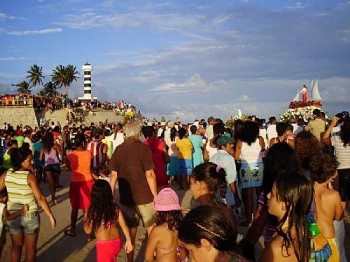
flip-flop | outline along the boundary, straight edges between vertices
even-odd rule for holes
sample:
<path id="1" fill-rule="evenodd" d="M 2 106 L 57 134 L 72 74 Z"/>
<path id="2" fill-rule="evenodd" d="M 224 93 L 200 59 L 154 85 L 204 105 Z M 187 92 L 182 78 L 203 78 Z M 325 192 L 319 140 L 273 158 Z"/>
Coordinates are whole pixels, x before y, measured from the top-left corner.
<path id="1" fill-rule="evenodd" d="M 76 235 L 76 234 L 71 232 L 71 229 L 66 229 L 65 231 L 64 229 L 64 233 L 66 236 L 75 237 Z"/>

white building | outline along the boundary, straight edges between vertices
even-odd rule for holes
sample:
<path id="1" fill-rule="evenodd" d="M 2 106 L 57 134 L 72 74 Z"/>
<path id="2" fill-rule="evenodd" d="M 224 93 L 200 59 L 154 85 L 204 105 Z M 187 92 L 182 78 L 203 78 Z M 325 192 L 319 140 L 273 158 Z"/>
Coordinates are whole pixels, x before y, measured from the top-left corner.
<path id="1" fill-rule="evenodd" d="M 82 69 L 84 73 L 84 93 L 83 97 L 80 97 L 77 99 L 82 100 L 89 100 L 89 101 L 93 100 L 97 100 L 97 97 L 92 97 L 91 86 L 92 81 L 91 80 L 91 72 L 93 69 L 92 65 L 88 63 L 87 63 L 82 66 Z"/>

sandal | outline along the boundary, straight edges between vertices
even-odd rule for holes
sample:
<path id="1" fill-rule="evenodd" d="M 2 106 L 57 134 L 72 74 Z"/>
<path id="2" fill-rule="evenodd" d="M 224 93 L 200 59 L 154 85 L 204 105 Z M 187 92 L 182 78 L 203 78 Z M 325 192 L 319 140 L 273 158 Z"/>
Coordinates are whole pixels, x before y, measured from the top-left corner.
<path id="1" fill-rule="evenodd" d="M 76 235 L 76 234 L 71 232 L 71 229 L 66 229 L 65 231 L 64 229 L 64 233 L 66 236 L 75 237 Z"/>

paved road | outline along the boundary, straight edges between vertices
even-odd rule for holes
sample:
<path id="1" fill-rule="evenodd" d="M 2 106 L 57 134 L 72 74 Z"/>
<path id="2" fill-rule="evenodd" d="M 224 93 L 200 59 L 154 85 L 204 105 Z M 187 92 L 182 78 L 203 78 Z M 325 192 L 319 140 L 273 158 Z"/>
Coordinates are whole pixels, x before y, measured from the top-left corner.
<path id="1" fill-rule="evenodd" d="M 70 213 L 71 209 L 68 196 L 69 182 L 70 177 L 68 172 L 64 171 L 61 176 L 61 182 L 64 186 L 64 188 L 58 191 L 57 194 L 59 204 L 55 206 L 52 206 L 52 210 L 57 220 L 57 227 L 51 230 L 47 216 L 43 213 L 41 213 L 41 229 L 38 241 L 38 252 L 37 261 L 42 262 L 71 261 L 77 262 L 84 261 L 95 261 L 95 241 L 88 243 L 85 242 L 85 236 L 82 227 L 81 211 L 79 214 L 80 218 L 79 218 L 76 231 L 77 235 L 74 237 L 64 236 L 64 230 L 70 225 Z M 143 227 L 139 227 L 136 246 L 135 248 L 137 256 L 136 261 L 143 261 L 143 250 L 145 246 L 145 230 Z M 184 210 L 189 210 L 192 203 L 192 197 L 190 191 L 178 191 L 181 200 L 181 204 Z M 9 255 L 11 242 L 9 234 L 7 234 L 7 240 L 0 261 L 9 261 Z M 348 257 L 350 257 L 350 224 L 347 220 L 346 229 L 347 229 L 346 248 L 348 251 Z M 48 184 L 41 184 L 40 186 L 45 196 L 48 196 Z M 126 261 L 126 256 L 123 250 L 118 257 L 118 261 L 122 262 Z M 261 250 L 261 242 L 257 243 L 257 251 Z M 240 233 L 244 234 L 246 228 L 239 228 Z"/>

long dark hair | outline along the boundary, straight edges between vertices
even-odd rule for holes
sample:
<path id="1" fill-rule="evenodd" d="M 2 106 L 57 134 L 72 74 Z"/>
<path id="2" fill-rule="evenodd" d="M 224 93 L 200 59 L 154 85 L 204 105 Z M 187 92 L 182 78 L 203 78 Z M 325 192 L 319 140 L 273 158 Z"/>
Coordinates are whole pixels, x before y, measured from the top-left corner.
<path id="1" fill-rule="evenodd" d="M 314 194 L 313 185 L 312 181 L 302 173 L 298 172 L 285 172 L 278 175 L 275 181 L 277 192 L 277 197 L 279 201 L 283 201 L 285 204 L 286 212 L 280 221 L 278 221 L 277 228 L 277 232 L 283 239 L 282 249 L 286 250 L 287 255 L 289 255 L 289 248 L 293 248 L 298 261 L 308 261 L 309 259 L 311 247 L 310 243 L 309 224 L 307 218 L 310 209 Z M 296 236 L 294 238 L 293 233 L 295 229 Z M 287 222 L 287 228 L 284 227 Z"/>
<path id="2" fill-rule="evenodd" d="M 206 184 L 209 191 L 214 192 L 214 193 L 219 192 L 220 196 L 224 197 L 226 193 L 227 188 L 226 173 L 224 169 L 215 164 L 211 162 L 206 162 L 196 166 L 193 170 L 192 174 L 192 178 L 196 181 L 202 181 Z"/>
<path id="3" fill-rule="evenodd" d="M 268 150 L 266 155 L 263 160 L 264 164 L 263 177 L 262 188 L 265 195 L 265 202 L 267 205 L 267 195 L 271 190 L 274 182 L 278 174 L 279 173 L 288 171 L 293 172 L 297 172 L 301 171 L 300 163 L 296 154 L 292 147 L 286 143 L 276 143 Z"/>
<path id="4" fill-rule="evenodd" d="M 42 141 L 42 145 L 44 149 L 45 152 L 49 153 L 54 145 L 54 137 L 52 133 L 53 132 L 47 132 L 43 138 Z"/>
<path id="5" fill-rule="evenodd" d="M 92 189 L 91 198 L 91 204 L 87 212 L 87 217 L 92 223 L 92 232 L 99 228 L 102 223 L 106 224 L 110 223 L 116 223 L 118 220 L 118 214 L 116 211 L 117 209 L 119 213 L 119 209 L 116 203 L 115 204 L 110 184 L 106 180 L 98 179 L 94 184 Z"/>
<path id="6" fill-rule="evenodd" d="M 340 131 L 341 129 L 340 136 L 340 137 L 343 143 L 344 147 L 350 145 L 350 118 L 348 117 L 346 117 L 341 125 Z"/>
<path id="7" fill-rule="evenodd" d="M 199 206 L 193 209 L 185 216 L 180 224 L 179 229 L 179 239 L 183 242 L 187 244 L 191 244 L 197 247 L 201 246 L 201 239 L 206 239 L 216 249 L 222 252 L 232 251 L 236 251 L 236 246 L 235 242 L 236 236 L 235 231 L 227 220 L 222 213 L 215 208 L 210 206 L 202 205 L 204 206 Z"/>

